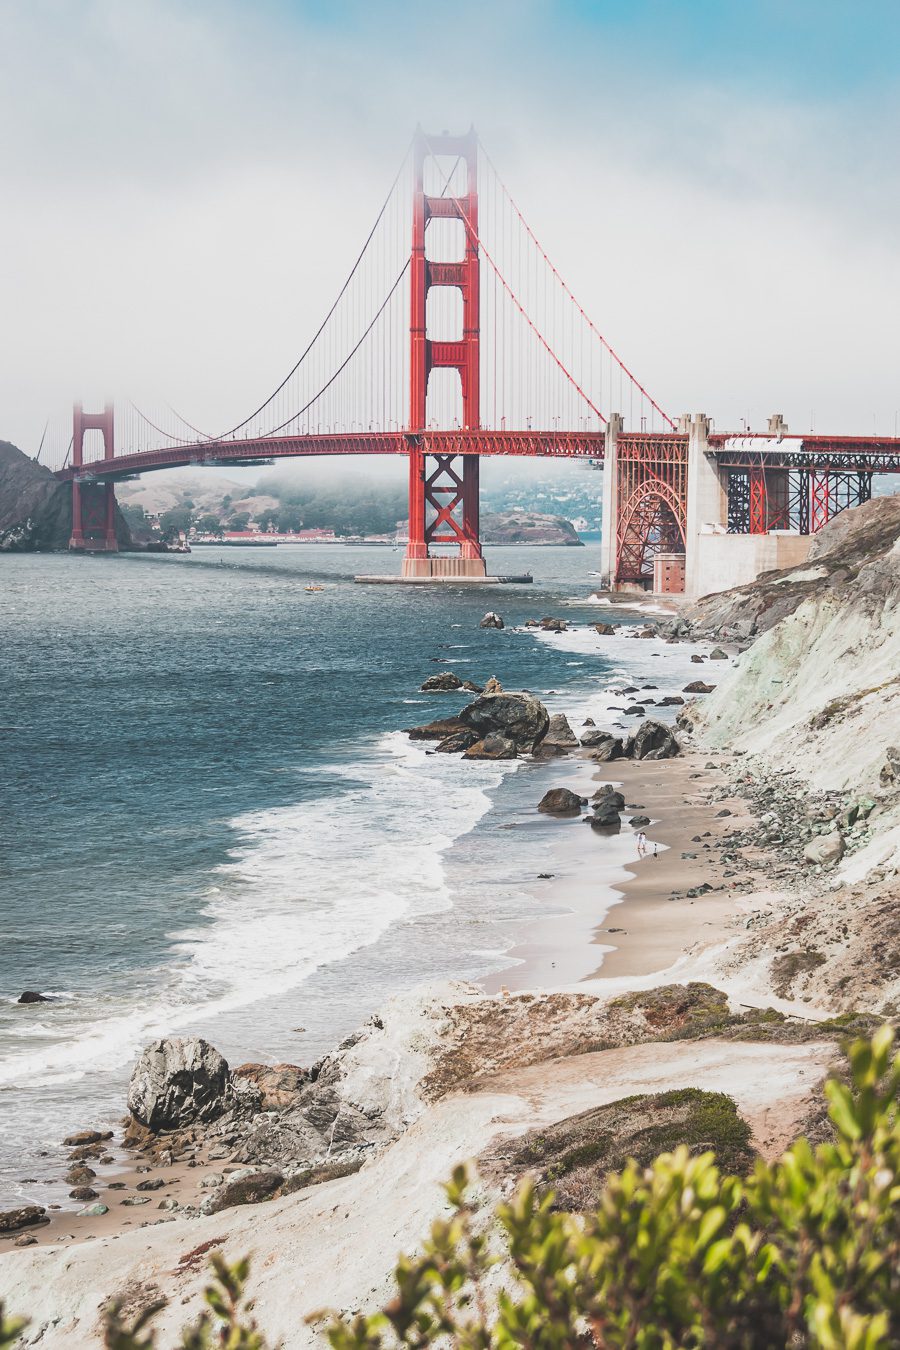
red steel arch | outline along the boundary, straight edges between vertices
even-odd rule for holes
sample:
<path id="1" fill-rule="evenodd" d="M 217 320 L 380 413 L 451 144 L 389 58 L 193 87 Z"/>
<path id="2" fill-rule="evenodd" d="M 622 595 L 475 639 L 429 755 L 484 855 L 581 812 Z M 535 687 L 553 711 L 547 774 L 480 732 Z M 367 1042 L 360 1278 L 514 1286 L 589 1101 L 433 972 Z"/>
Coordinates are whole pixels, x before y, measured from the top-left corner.
<path id="1" fill-rule="evenodd" d="M 619 514 L 617 534 L 616 577 L 618 581 L 640 582 L 652 575 L 653 556 L 658 552 L 684 552 L 686 535 L 686 506 L 684 498 L 668 483 L 655 477 L 646 477 L 634 488 Z"/>

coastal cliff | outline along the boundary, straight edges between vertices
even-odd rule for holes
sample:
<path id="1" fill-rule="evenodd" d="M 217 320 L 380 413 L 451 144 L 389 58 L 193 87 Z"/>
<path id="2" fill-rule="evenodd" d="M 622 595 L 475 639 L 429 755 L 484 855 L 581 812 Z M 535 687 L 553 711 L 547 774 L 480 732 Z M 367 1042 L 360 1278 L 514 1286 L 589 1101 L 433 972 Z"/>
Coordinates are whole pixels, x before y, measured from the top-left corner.
<path id="1" fill-rule="evenodd" d="M 766 575 L 752 585 L 701 601 L 679 627 L 694 636 L 734 637 L 739 624 L 752 625 L 760 635 L 710 697 L 694 708 L 690 722 L 705 743 L 764 757 L 771 768 L 792 771 L 816 787 L 876 794 L 900 787 L 900 776 L 888 758 L 891 737 L 900 742 L 900 497 L 879 499 L 840 515 L 814 538 L 808 561 L 803 567 Z"/>
<path id="2" fill-rule="evenodd" d="M 57 480 L 49 469 L 39 464 L 10 442 L 0 441 L 0 552 L 21 552 L 66 550 L 71 533 L 71 487 Z M 131 537 L 126 523 L 118 507 L 116 513 L 116 531 L 120 549 L 130 547 Z"/>

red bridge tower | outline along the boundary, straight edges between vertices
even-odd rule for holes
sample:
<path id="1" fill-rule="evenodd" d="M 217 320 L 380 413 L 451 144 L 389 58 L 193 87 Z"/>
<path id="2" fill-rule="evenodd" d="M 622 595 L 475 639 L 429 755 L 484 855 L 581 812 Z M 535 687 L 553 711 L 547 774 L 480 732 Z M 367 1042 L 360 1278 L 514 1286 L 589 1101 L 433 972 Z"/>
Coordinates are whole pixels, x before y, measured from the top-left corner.
<path id="1" fill-rule="evenodd" d="M 112 404 L 106 404 L 102 414 L 85 414 L 80 403 L 74 406 L 73 425 L 72 462 L 74 472 L 72 483 L 72 522 L 69 549 L 96 552 L 116 552 L 118 547 L 115 524 L 115 501 L 114 483 L 111 479 L 101 482 L 92 481 L 83 475 L 84 455 L 84 433 L 89 430 L 100 430 L 103 440 L 103 461 L 114 457 L 114 410 Z"/>
<path id="2" fill-rule="evenodd" d="M 479 454 L 427 456 L 420 441 L 426 428 L 428 380 L 433 369 L 448 368 L 458 371 L 461 387 L 464 431 L 480 430 L 479 368 L 479 336 L 480 324 L 477 165 L 477 138 L 474 128 L 466 136 L 428 136 L 419 129 L 415 139 L 411 273 L 410 374 L 409 434 L 418 440 L 409 453 L 409 540 L 402 570 L 404 578 L 482 578 L 486 572 L 479 536 Z M 427 296 L 432 287 L 456 287 L 462 294 L 463 328 L 461 341 L 430 340 L 426 330 Z M 463 197 L 425 194 L 425 162 L 437 156 L 455 156 L 466 165 L 466 192 Z M 443 261 L 426 258 L 426 230 L 431 219 L 460 219 L 466 243 L 462 260 Z M 458 556 L 432 557 L 430 545 L 457 545 Z"/>

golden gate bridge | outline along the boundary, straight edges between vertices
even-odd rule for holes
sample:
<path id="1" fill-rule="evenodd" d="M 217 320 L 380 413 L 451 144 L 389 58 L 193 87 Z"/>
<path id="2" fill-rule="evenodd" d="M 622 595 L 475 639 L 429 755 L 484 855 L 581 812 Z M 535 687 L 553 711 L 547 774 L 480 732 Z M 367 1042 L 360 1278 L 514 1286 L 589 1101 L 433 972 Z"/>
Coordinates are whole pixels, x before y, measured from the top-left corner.
<path id="1" fill-rule="evenodd" d="M 487 576 L 479 529 L 479 469 L 481 456 L 537 456 L 602 461 L 604 476 L 602 573 L 608 586 L 702 591 L 708 569 L 726 567 L 741 536 L 743 568 L 782 565 L 800 558 L 797 547 L 839 511 L 869 500 L 873 474 L 900 472 L 900 442 L 895 438 L 792 435 L 777 415 L 763 434 L 716 432 L 704 416 L 673 418 L 663 409 L 594 324 L 546 254 L 472 128 L 466 135 L 429 135 L 419 129 L 338 295 L 292 369 L 247 417 L 220 432 L 206 433 L 170 409 L 151 417 L 132 403 L 91 414 L 76 404 L 69 450 L 55 471 L 72 488 L 72 550 L 115 551 L 115 483 L 136 474 L 188 465 L 237 465 L 297 456 L 405 455 L 409 472 L 409 539 L 402 569 L 403 580 L 479 581 Z"/>

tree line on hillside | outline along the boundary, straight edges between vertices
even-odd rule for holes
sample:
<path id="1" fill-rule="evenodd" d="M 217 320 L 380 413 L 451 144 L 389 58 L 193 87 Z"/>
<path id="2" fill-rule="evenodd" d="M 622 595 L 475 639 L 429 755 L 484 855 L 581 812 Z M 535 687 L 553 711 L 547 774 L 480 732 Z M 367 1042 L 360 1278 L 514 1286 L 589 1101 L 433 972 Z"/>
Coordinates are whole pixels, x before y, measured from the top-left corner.
<path id="1" fill-rule="evenodd" d="M 398 522 L 406 517 L 407 507 L 405 489 L 395 484 L 384 484 L 357 478 L 347 485 L 331 483 L 312 484 L 275 478 L 265 480 L 249 495 L 277 497 L 281 505 L 261 511 L 257 521 L 261 529 L 268 529 L 270 524 L 280 531 L 323 528 L 333 529 L 336 535 L 394 534 Z"/>
<path id="2" fill-rule="evenodd" d="M 407 511 L 404 491 L 394 485 L 384 485 L 357 479 L 349 488 L 333 485 L 305 485 L 275 480 L 266 482 L 247 492 L 245 501 L 255 497 L 277 497 L 280 505 L 264 508 L 258 514 L 246 509 L 233 511 L 233 498 L 226 493 L 219 510 L 198 511 L 192 501 L 187 500 L 161 513 L 158 522 L 158 533 L 167 541 L 194 531 L 202 535 L 221 536 L 226 532 L 243 532 L 253 522 L 260 531 L 286 533 L 309 529 L 332 529 L 337 536 L 393 534 Z M 142 506 L 125 502 L 120 507 L 134 535 L 139 538 L 156 532 L 156 522 Z"/>

